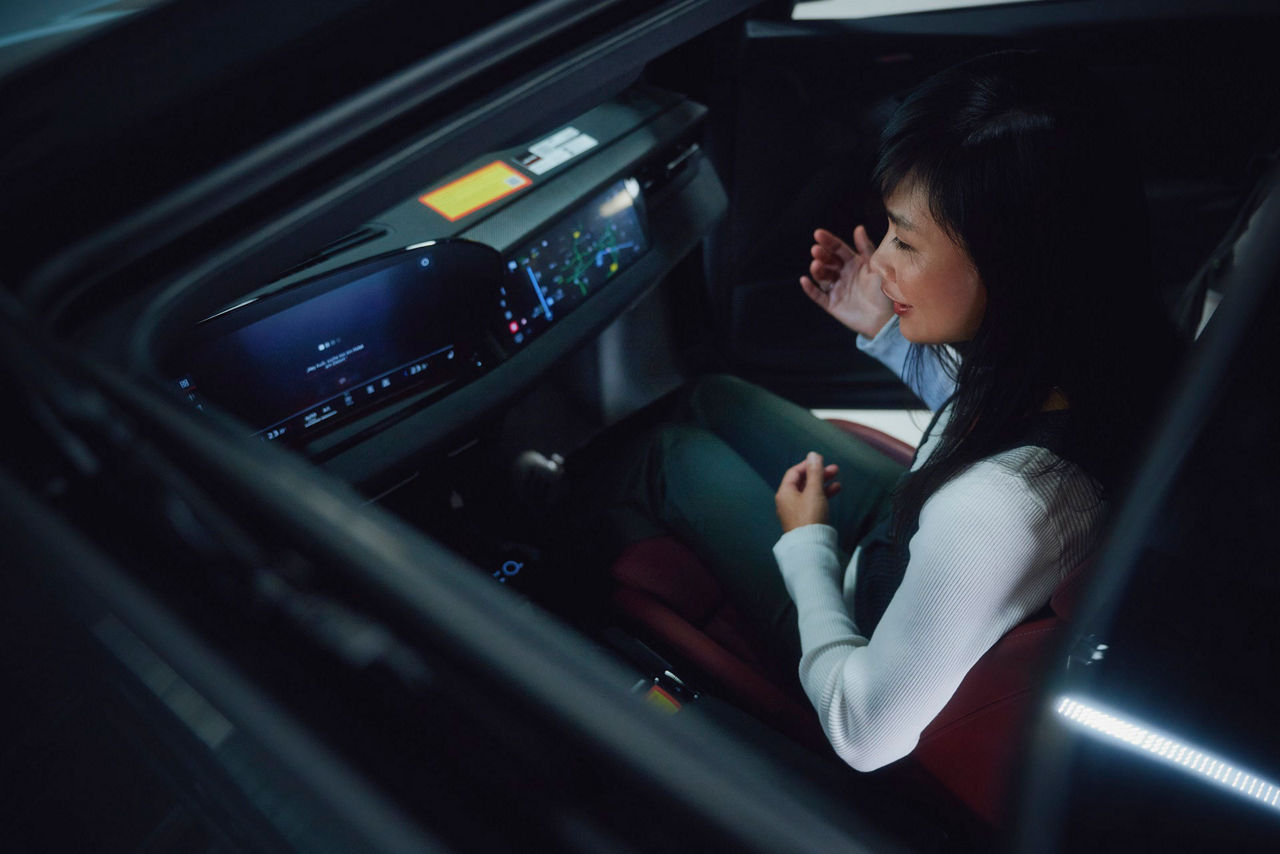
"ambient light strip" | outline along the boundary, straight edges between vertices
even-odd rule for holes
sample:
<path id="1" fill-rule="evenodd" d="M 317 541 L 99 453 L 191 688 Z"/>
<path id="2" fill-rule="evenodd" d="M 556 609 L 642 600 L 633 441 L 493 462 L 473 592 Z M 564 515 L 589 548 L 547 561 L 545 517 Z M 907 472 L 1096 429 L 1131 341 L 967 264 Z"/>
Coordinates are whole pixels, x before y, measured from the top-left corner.
<path id="1" fill-rule="evenodd" d="M 1162 734 L 1149 727 L 1120 715 L 1111 713 L 1064 696 L 1055 708 L 1059 715 L 1095 735 L 1121 742 L 1163 764 L 1174 767 L 1280 812 L 1280 786 L 1259 777 L 1176 738 Z"/>
<path id="2" fill-rule="evenodd" d="M 848 20 L 923 12 L 948 11 L 966 8 L 1032 2 L 1032 0 L 810 0 L 796 3 L 792 12 L 792 20 Z"/>

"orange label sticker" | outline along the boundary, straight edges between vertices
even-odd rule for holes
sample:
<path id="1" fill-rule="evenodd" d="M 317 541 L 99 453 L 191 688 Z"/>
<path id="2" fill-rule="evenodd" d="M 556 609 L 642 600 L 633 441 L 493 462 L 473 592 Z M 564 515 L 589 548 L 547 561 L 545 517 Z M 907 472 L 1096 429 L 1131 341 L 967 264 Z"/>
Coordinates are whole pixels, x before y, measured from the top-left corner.
<path id="1" fill-rule="evenodd" d="M 419 201 L 453 222 L 531 184 L 532 180 L 501 161 L 496 161 L 419 197 Z"/>

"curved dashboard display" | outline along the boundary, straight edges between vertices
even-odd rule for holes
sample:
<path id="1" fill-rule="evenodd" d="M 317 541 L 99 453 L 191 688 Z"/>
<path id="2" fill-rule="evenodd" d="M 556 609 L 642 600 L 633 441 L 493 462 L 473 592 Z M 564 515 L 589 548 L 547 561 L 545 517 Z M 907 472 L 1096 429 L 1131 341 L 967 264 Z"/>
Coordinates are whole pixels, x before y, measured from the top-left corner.
<path id="1" fill-rule="evenodd" d="M 178 389 L 199 409 L 208 401 L 249 424 L 253 436 L 297 447 L 411 394 L 432 401 L 521 350 L 640 258 L 649 246 L 639 183 L 631 178 L 614 183 L 504 256 L 487 245 L 458 238 L 419 244 L 308 279 L 208 318 L 197 326 L 169 363 Z"/>
<path id="2" fill-rule="evenodd" d="M 649 248 L 642 218 L 639 183 L 633 179 L 618 182 L 509 255 L 507 274 L 498 296 L 499 319 L 497 327 L 499 338 L 509 348 L 520 348 L 638 259 Z"/>
<path id="3" fill-rule="evenodd" d="M 297 444 L 409 391 L 453 382 L 478 360 L 471 307 L 478 295 L 495 293 L 502 278 L 501 258 L 493 248 L 465 240 L 446 240 L 413 247 L 316 278 L 211 317 L 198 326 L 180 361 L 178 387 L 197 407 L 209 400 L 245 421 L 261 439 Z"/>

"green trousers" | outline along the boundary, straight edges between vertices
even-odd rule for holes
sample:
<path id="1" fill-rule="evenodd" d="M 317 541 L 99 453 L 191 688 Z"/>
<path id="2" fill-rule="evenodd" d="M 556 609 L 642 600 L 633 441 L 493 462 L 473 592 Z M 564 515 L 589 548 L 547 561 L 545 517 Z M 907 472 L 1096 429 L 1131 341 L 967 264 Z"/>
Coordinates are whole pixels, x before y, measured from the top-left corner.
<path id="1" fill-rule="evenodd" d="M 589 537 L 599 544 L 604 557 L 641 538 L 671 533 L 696 552 L 713 573 L 731 601 L 776 656 L 794 665 L 801 653 L 795 613 L 771 551 L 782 531 L 775 513 L 774 495 L 786 470 L 814 450 L 838 467 L 842 491 L 831 500 L 830 522 L 838 532 L 844 560 L 887 508 L 890 494 L 903 468 L 866 444 L 798 406 L 752 384 L 733 377 L 712 375 L 679 392 L 657 415 L 650 414 L 612 438 L 595 454 L 596 463 L 578 472 L 579 496 Z"/>

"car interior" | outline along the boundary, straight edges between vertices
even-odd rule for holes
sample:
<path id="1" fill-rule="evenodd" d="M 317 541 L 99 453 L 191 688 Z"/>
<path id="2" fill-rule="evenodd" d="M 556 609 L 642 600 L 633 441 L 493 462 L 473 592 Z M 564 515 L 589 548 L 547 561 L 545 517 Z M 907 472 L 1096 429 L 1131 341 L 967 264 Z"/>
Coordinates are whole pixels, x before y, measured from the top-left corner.
<path id="1" fill-rule="evenodd" d="M 39 585 L 11 579 L 8 638 L 43 663 L 13 677 L 61 716 L 16 715 L 10 729 L 35 748 L 10 754 L 32 781 L 20 826 L 73 845 L 78 830 L 52 827 L 54 781 L 85 780 L 66 800 L 81 810 L 115 786 L 114 805 L 89 821 L 116 850 L 414 849 L 421 844 L 503 851 L 532 831 L 567 849 L 696 848 L 713 838 L 753 850 L 822 849 L 854 839 L 871 849 L 981 850 L 1009 842 L 1017 805 L 1054 799 L 1019 775 L 1056 742 L 1032 727 L 1082 612 L 1108 640 L 1116 611 L 1152 583 L 1114 584 L 1103 605 L 1098 577 L 1129 578 L 1111 552 L 1068 577 L 1045 611 L 1004 637 L 978 665 L 908 760 L 863 776 L 832 755 L 805 699 L 770 664 L 695 553 L 671 536 L 644 540 L 601 567 L 576 564 L 564 540 L 567 491 L 662 401 L 703 374 L 739 375 L 813 410 L 921 410 L 921 403 L 799 290 L 813 228 L 884 234 L 884 214 L 868 183 L 880 127 L 904 95 L 936 69 L 989 50 L 1032 46 L 1075 54 L 1115 89 L 1127 110 L 1147 182 L 1154 270 L 1169 308 L 1189 335 L 1203 327 L 1224 293 L 1244 292 L 1238 246 L 1269 202 L 1280 130 L 1279 18 L 1244 2 L 1209 10 L 1158 3 L 1045 2 L 843 20 L 793 19 L 790 4 L 646 4 L 582 26 L 587 13 L 525 47 L 512 40 L 546 4 L 477 4 L 495 64 L 449 89 L 449 42 L 414 46 L 432 67 L 411 64 L 408 42 L 389 36 L 384 56 L 360 39 L 387 33 L 373 10 L 407 14 L 399 3 L 321 22 L 268 62 L 255 55 L 237 74 L 284 82 L 243 109 L 262 113 L 183 164 L 212 178 L 164 184 L 172 137 L 205 138 L 196 102 L 218 118 L 232 98 L 189 79 L 190 100 L 138 112 L 156 136 L 111 141 L 39 192 L 26 174 L 59 151 L 19 150 L 13 195 L 30 203 L 4 276 L 33 325 L 11 322 L 6 348 L 45 355 L 13 386 L 94 435 L 84 443 L 35 409 L 25 428 L 37 453 L 11 464 L 83 530 L 85 543 L 34 510 L 10 513 L 18 555 L 82 569 L 96 603 L 46 621 L 24 603 L 51 598 Z M 1149 496 L 1169 494 L 1165 571 L 1183 580 L 1222 546 L 1230 520 L 1211 518 L 1218 540 L 1177 547 L 1178 516 L 1200 515 L 1213 454 L 1185 451 L 1205 466 L 1152 487 Z M 423 103 L 391 116 L 361 84 L 392 75 L 412 76 Z M 294 65 L 341 111 L 302 158 L 287 136 L 320 112 Z M 41 458 L 106 460 L 109 486 L 75 487 L 90 475 L 56 478 Z M 911 444 L 843 415 L 835 422 L 893 459 L 910 459 Z M 65 240 L 39 227 L 57 194 L 84 187 Z M 359 61 L 347 83 L 319 56 L 344 27 Z M 1237 365 L 1200 338 L 1186 380 Z M 124 194 L 133 168 L 139 213 L 120 218 L 101 194 Z M 1225 448 L 1176 418 L 1190 399 L 1170 403 L 1187 446 Z M 1263 728 L 1275 689 L 1253 696 L 1247 732 Z M 177 2 L 146 13 L 172 29 L 193 13 Z M 1275 483 L 1258 486 L 1251 518 L 1268 518 Z M 54 637 L 88 627 L 96 653 Z M 55 750 L 55 729 L 76 727 L 77 747 Z M 53 680 L 51 660 L 96 688 Z M 1183 602 L 1141 608 L 1155 625 Z M 1231 397 L 1240 407 L 1267 395 L 1266 384 Z M 117 578 L 94 550 L 135 568 Z M 125 162 L 124 177 L 102 177 L 106 162 Z M 784 798 L 767 781 L 802 780 Z M 5 477 L 5 507 L 25 501 Z M 1103 814 L 1101 797 L 1070 808 Z M 1274 448 L 1261 425 L 1247 441 Z M 1260 606 L 1241 633 L 1274 613 Z M 71 83 L 51 75 L 46 98 Z M 1239 331 L 1248 348 L 1276 348 Z M 1241 314 L 1240 330 L 1270 314 Z"/>

